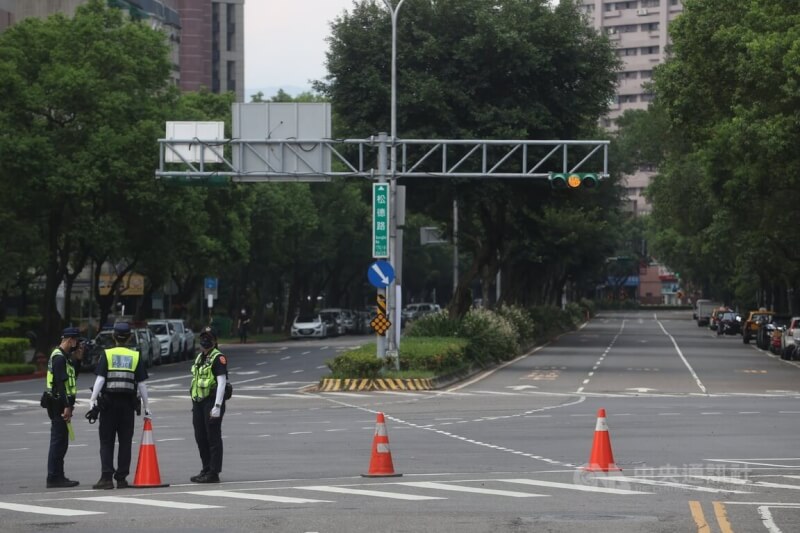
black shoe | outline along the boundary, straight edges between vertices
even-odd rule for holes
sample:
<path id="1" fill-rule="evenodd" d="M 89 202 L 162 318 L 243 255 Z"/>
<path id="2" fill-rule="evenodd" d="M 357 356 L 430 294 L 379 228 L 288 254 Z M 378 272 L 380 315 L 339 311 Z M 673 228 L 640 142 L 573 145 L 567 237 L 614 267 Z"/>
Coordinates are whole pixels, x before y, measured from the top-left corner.
<path id="1" fill-rule="evenodd" d="M 198 480 L 202 478 L 208 474 L 208 472 L 204 470 L 200 470 L 202 471 L 198 474 L 190 478 L 190 481 L 195 483 L 199 482 Z"/>
<path id="2" fill-rule="evenodd" d="M 110 479 L 105 479 L 101 478 L 101 479 L 91 487 L 94 489 L 99 489 L 104 490 L 113 489 L 114 487 L 113 481 Z"/>
<path id="3" fill-rule="evenodd" d="M 208 473 L 203 475 L 197 476 L 193 479 L 194 482 L 199 483 L 219 483 L 220 481 L 218 474 L 212 473 Z"/>
<path id="4" fill-rule="evenodd" d="M 124 479 L 118 479 L 117 481 L 116 488 L 118 489 L 122 489 L 129 488 L 130 486 L 126 479 L 122 478 Z"/>
<path id="5" fill-rule="evenodd" d="M 66 478 L 61 478 L 63 479 L 48 480 L 46 484 L 47 488 L 69 488 L 74 487 L 79 485 L 79 482 L 77 481 L 70 480 Z"/>

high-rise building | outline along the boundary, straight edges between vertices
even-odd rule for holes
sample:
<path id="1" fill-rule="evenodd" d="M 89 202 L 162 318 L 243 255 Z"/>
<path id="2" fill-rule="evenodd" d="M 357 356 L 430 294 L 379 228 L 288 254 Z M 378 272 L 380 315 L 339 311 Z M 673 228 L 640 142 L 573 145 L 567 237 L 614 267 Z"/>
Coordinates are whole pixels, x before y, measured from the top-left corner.
<path id="1" fill-rule="evenodd" d="M 215 93 L 230 91 L 235 92 L 237 101 L 244 101 L 244 0 L 107 0 L 109 5 L 127 10 L 134 18 L 145 21 L 154 28 L 161 29 L 169 39 L 173 81 L 183 90 L 197 90 L 204 87 Z M 71 17 L 79 5 L 84 4 L 88 0 L 0 0 L 0 31 L 18 21 L 28 17 L 46 17 L 56 13 L 63 13 Z"/>
<path id="2" fill-rule="evenodd" d="M 244 101 L 244 0 L 178 0 L 182 26 L 180 55 L 181 69 L 181 89 L 186 90 L 198 90 L 204 86 L 215 93 L 230 91 L 236 93 L 236 101 Z"/>
<path id="3" fill-rule="evenodd" d="M 608 115 L 601 120 L 601 125 L 609 129 L 615 129 L 615 120 L 628 109 L 646 109 L 653 97 L 645 90 L 644 85 L 651 80 L 653 67 L 665 60 L 668 41 L 668 25 L 684 11 L 680 0 L 582 0 L 581 7 L 595 29 L 607 35 L 614 45 L 623 63 L 623 68 L 619 75 L 619 83 L 616 96 Z M 655 168 L 645 165 L 632 175 L 625 177 L 630 210 L 638 214 L 649 213 L 650 206 L 642 194 L 655 172 Z"/>

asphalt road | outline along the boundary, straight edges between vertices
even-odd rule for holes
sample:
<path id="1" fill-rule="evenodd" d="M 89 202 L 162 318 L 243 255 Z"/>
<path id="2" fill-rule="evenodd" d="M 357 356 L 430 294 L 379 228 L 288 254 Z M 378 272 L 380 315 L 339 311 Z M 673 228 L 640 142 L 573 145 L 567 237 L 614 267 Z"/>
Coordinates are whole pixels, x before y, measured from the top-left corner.
<path id="1" fill-rule="evenodd" d="M 195 485 L 187 479 L 201 468 L 191 428 L 188 361 L 151 369 L 149 385 L 153 414 L 153 434 L 164 488 L 94 491 L 90 487 L 99 477 L 98 430 L 82 419 L 86 402 L 78 410 L 75 439 L 66 458 L 67 475 L 82 482 L 76 489 L 60 491 L 44 488 L 50 422 L 38 404 L 42 382 L 0 383 L 0 531 L 182 531 L 378 532 L 389 531 L 494 532 L 707 532 L 800 531 L 800 453 L 796 452 L 800 422 L 800 368 L 741 342 L 741 336 L 719 338 L 706 328 L 697 328 L 687 312 L 606 312 L 574 331 L 513 361 L 436 392 L 305 393 L 300 390 L 326 373 L 324 362 L 339 351 L 370 339 L 347 337 L 332 340 L 223 346 L 236 390 L 223 423 L 225 458 L 220 485 Z M 366 478 L 377 412 L 385 413 L 394 469 L 402 477 Z M 597 413 L 605 408 L 614 457 L 621 471 L 601 475 L 584 471 L 594 442 Z M 93 376 L 79 377 L 80 397 L 86 401 Z M 139 434 L 133 449 L 135 467 Z"/>

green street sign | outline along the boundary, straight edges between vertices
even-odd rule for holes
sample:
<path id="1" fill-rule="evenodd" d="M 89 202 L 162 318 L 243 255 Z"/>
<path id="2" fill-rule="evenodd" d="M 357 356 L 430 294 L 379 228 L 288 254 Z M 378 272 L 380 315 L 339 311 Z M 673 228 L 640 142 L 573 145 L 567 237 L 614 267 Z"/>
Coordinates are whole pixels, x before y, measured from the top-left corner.
<path id="1" fill-rule="evenodd" d="M 375 258 L 389 258 L 389 223 L 390 219 L 389 202 L 389 183 L 373 183 L 373 215 L 372 238 L 372 256 Z"/>

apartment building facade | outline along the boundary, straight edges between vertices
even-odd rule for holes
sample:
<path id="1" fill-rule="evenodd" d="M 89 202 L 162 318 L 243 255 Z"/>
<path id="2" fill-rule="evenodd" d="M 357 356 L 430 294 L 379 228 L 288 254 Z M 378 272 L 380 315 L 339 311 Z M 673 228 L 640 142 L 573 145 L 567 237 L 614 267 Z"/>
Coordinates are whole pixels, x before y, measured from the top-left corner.
<path id="1" fill-rule="evenodd" d="M 601 125 L 608 129 L 614 129 L 618 118 L 627 110 L 646 109 L 653 96 L 647 92 L 644 85 L 651 80 L 654 67 L 665 60 L 668 41 L 668 25 L 684 11 L 680 0 L 583 0 L 581 6 L 591 25 L 599 32 L 606 34 L 615 46 L 618 54 L 623 63 L 623 68 L 619 75 L 617 93 L 608 115 L 601 120 Z M 651 208 L 642 194 L 657 169 L 645 165 L 626 178 L 626 187 L 630 210 L 637 214 L 649 213 Z"/>

